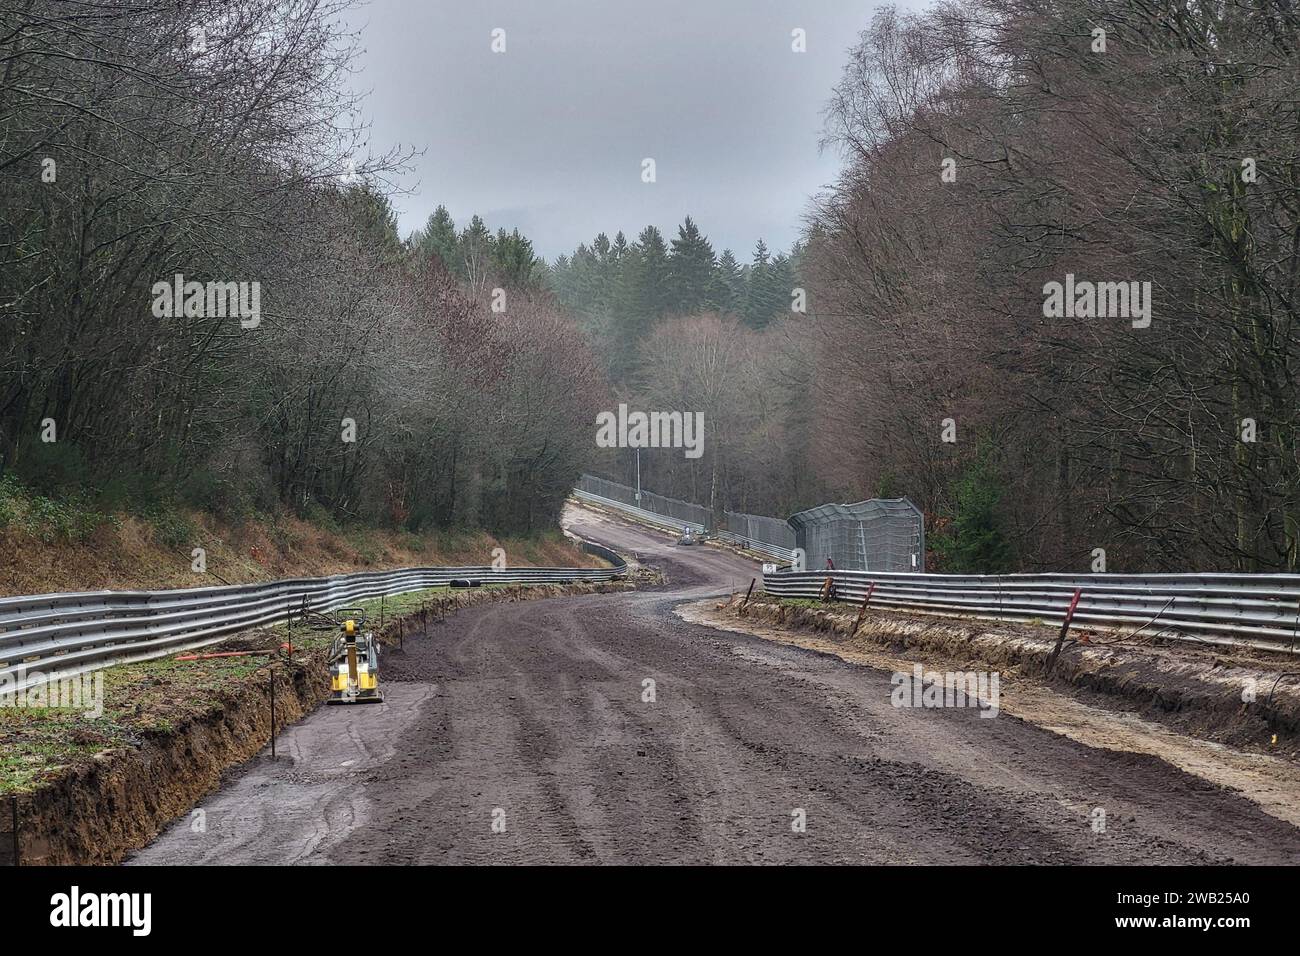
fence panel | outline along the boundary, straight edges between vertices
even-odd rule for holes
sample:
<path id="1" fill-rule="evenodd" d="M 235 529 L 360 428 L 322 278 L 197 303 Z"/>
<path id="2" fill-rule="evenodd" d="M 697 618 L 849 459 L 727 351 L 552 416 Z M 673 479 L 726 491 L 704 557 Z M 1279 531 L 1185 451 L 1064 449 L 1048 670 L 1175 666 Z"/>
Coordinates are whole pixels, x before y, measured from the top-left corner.
<path id="1" fill-rule="evenodd" d="M 622 510 L 636 517 L 678 529 L 687 528 L 697 532 L 713 527 L 712 514 L 707 507 L 659 495 L 643 490 L 639 502 L 634 488 L 595 476 L 583 475 L 574 491 L 577 497 Z M 725 511 L 723 525 L 712 530 L 718 538 L 781 561 L 790 562 L 794 557 L 795 535 L 788 522 L 778 518 Z"/>
<path id="2" fill-rule="evenodd" d="M 873 499 L 852 504 L 828 504 L 797 513 L 788 520 L 795 532 L 797 546 L 804 550 L 807 570 L 825 568 L 829 559 L 838 569 L 880 572 L 924 572 L 924 521 L 921 511 L 906 498 Z"/>

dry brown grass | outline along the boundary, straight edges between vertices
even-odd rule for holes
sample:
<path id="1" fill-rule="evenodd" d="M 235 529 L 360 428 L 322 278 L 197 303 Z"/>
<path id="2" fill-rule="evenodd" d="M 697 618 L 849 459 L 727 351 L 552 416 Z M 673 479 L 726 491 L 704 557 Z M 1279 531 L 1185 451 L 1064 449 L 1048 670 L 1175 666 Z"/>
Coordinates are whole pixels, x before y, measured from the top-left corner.
<path id="1" fill-rule="evenodd" d="M 317 576 L 367 569 L 378 570 L 415 565 L 489 565 L 496 547 L 503 548 L 510 566 L 596 567 L 603 562 L 581 552 L 557 530 L 534 538 L 498 538 L 484 532 L 442 533 L 421 536 L 367 528 L 332 531 L 290 515 L 231 525 L 203 513 L 184 513 L 195 531 L 181 548 L 166 546 L 158 529 L 144 519 L 124 514 L 100 525 L 83 541 L 62 539 L 46 542 L 14 525 L 0 528 L 0 596 L 83 590 L 184 587 L 261 581 L 294 576 Z M 196 574 L 191 569 L 191 550 L 196 547 L 205 548 L 208 574 Z"/>

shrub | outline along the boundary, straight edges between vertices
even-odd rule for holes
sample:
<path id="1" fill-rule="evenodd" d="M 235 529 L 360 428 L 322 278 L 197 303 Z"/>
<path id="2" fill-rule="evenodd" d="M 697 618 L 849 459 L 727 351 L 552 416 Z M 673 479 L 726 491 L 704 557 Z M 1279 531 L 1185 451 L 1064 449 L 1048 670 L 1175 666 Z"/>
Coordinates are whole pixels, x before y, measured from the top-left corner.
<path id="1" fill-rule="evenodd" d="M 153 528 L 158 541 L 167 549 L 177 551 L 189 548 L 197 537 L 198 530 L 195 524 L 187 515 L 170 508 L 161 508 L 153 511 L 148 515 L 148 519 Z"/>
<path id="2" fill-rule="evenodd" d="M 1002 531 L 996 507 L 1003 496 L 1003 488 L 986 448 L 982 448 L 975 459 L 956 482 L 954 515 L 931 541 L 933 549 L 942 558 L 945 570 L 960 573 L 1000 573 L 1010 570 L 1012 563 L 1012 550 Z"/>

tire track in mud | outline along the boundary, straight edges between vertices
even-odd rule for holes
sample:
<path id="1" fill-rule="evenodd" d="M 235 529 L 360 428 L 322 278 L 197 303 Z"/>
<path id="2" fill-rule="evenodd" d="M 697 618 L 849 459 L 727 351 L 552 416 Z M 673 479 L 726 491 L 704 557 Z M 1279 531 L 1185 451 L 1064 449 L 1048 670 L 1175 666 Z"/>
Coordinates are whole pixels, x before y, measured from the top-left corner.
<path id="1" fill-rule="evenodd" d="M 1090 747 L 1004 714 L 989 721 L 972 710 L 899 710 L 889 704 L 890 672 L 851 665 L 830 656 L 683 621 L 672 612 L 676 605 L 735 585 L 744 588 L 758 567 L 738 556 L 709 548 L 674 549 L 650 533 L 583 512 L 570 520 L 592 539 L 638 553 L 668 572 L 668 590 L 547 599 L 467 609 L 385 655 L 382 672 L 389 704 L 323 709 L 287 732 L 293 768 L 254 761 L 204 805 L 219 825 L 199 841 L 175 826 L 136 858 L 143 862 L 602 863 L 844 862 L 873 863 L 1112 863 L 1297 862 L 1300 858 L 1300 832 L 1235 795 L 1149 756 Z M 1088 814 L 1096 805 L 1108 808 L 1107 832 L 1093 833 Z M 792 831 L 793 812 L 806 811 L 807 832 Z M 644 679 L 655 680 L 656 701 L 642 701 Z M 492 829 L 497 810 L 504 812 L 504 833 Z"/>

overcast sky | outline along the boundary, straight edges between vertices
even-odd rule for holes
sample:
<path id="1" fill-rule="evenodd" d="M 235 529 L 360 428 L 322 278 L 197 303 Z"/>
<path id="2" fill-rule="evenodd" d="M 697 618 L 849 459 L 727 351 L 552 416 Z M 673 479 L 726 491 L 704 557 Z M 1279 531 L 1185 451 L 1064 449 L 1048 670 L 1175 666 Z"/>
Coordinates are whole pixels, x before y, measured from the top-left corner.
<path id="1" fill-rule="evenodd" d="M 651 222 L 671 238 L 685 215 L 691 214 L 719 251 L 730 246 L 744 262 L 761 236 L 773 249 L 786 249 L 796 239 L 811 196 L 834 179 L 839 160 L 833 153 L 818 154 L 821 112 L 851 47 L 879 4 L 853 0 L 372 0 L 352 17 L 362 36 L 357 87 L 369 94 L 362 117 L 371 123 L 371 150 L 402 143 L 426 150 L 402 185 L 414 191 L 395 197 L 403 236 L 420 225 L 440 202 L 448 207 L 459 226 L 478 212 L 492 229 L 518 227 L 549 260 L 602 232 L 634 234 Z M 656 161 L 657 183 L 642 183 L 641 163 L 648 156 Z M 807 53 L 791 52 L 793 29 L 806 30 Z M 506 53 L 491 52 L 492 30 L 505 30 Z"/>

